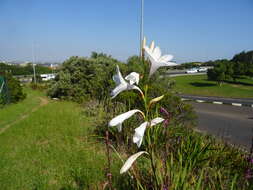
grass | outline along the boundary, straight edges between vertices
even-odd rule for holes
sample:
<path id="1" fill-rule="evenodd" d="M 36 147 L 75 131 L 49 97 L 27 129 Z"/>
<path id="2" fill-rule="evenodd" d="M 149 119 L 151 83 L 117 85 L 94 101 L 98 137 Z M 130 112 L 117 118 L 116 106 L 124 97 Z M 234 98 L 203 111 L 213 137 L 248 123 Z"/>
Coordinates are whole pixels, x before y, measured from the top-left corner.
<path id="1" fill-rule="evenodd" d="M 23 115 L 28 113 L 34 108 L 40 104 L 40 100 L 39 97 L 44 95 L 43 94 L 43 93 L 39 91 L 34 91 L 29 88 L 24 88 L 25 92 L 27 95 L 26 99 L 23 101 L 16 104 L 12 104 L 5 107 L 3 108 L 5 109 L 0 109 L 0 129 L 4 126 L 9 124 L 13 122 L 18 118 L 19 118 Z"/>
<path id="2" fill-rule="evenodd" d="M 97 142 L 91 137 L 92 123 L 93 118 L 84 115 L 82 107 L 74 103 L 68 102 L 63 102 L 49 101 L 49 103 L 32 113 L 28 117 L 12 126 L 0 135 L 0 183 L 1 189 L 6 189 L 10 190 L 15 189 L 97 189 L 105 180 L 105 173 L 106 161 L 103 144 Z M 8 123 L 19 118 L 22 114 L 27 112 L 33 107 L 38 105 L 38 97 L 44 94 L 37 92 L 29 91 L 30 102 L 28 98 L 24 101 L 17 104 L 14 104 L 1 110 L 1 123 Z M 118 159 L 114 161 L 114 174 L 119 172 L 119 164 Z M 13 114 L 11 117 L 8 113 Z"/>
<path id="3" fill-rule="evenodd" d="M 240 98 L 253 98 L 253 80 L 248 78 L 243 78 L 239 79 L 236 83 L 229 82 L 225 83 L 221 86 L 217 85 L 217 83 L 213 81 L 208 81 L 206 75 L 194 75 L 190 76 L 180 76 L 172 78 L 176 81 L 175 90 L 178 92 L 185 94 L 194 95 L 215 96 L 221 97 Z"/>
<path id="4" fill-rule="evenodd" d="M 5 107 L 1 112 L 5 113 L 6 118 L 2 117 L 1 122 L 9 122 L 18 121 L 0 135 L 0 185 L 1 189 L 15 190 L 23 189 L 30 190 L 38 189 L 42 190 L 51 189 L 67 190 L 96 189 L 101 189 L 106 182 L 106 173 L 107 161 L 105 145 L 94 138 L 94 131 L 95 127 L 100 130 L 104 129 L 104 125 L 97 125 L 102 117 L 106 117 L 110 114 L 96 108 L 91 111 L 87 105 L 84 107 L 72 102 L 48 100 L 48 103 L 40 107 L 35 111 L 30 113 L 26 118 L 19 120 L 23 113 L 27 113 L 31 109 L 39 105 L 38 98 L 41 97 L 46 98 L 43 93 L 26 89 L 32 101 L 25 101 Z M 236 187 L 245 187 L 240 189 L 252 189 L 246 187 L 245 183 L 240 184 L 244 170 L 244 155 L 234 149 L 218 144 L 204 136 L 194 133 L 183 133 L 184 129 L 180 126 L 176 128 L 168 128 L 169 130 L 164 137 L 170 148 L 170 151 L 166 162 L 171 183 L 171 189 L 177 190 L 200 189 L 237 189 L 235 188 L 230 188 L 233 184 L 233 180 L 230 176 L 239 176 L 236 182 Z M 119 175 L 119 171 L 122 164 L 114 153 L 111 160 L 112 166 L 113 186 L 117 189 L 133 189 L 134 179 L 130 179 L 127 175 Z M 146 159 L 135 164 L 140 167 L 140 171 L 135 167 L 135 171 L 140 174 L 141 182 L 149 188 L 152 186 L 150 175 L 150 170 Z M 121 155 L 125 159 L 129 156 L 129 152 L 123 150 L 129 150 L 129 144 L 122 147 Z M 163 167 L 163 162 L 159 160 L 159 167 Z M 8 116 L 8 111 L 16 115 Z M 160 176 L 165 176 L 161 169 Z M 19 108 L 19 112 L 15 111 L 15 107 Z M 209 177 L 202 178 L 202 174 Z M 124 130 L 129 129 L 124 126 Z M 157 155 L 160 157 L 163 153 Z"/>

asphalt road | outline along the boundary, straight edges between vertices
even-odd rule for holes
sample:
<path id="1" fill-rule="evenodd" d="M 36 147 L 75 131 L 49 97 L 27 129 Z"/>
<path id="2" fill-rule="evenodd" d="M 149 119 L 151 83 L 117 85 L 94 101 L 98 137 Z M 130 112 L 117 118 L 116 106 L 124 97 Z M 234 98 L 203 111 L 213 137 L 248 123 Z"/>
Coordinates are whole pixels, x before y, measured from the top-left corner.
<path id="1" fill-rule="evenodd" d="M 198 128 L 199 130 L 223 139 L 233 144 L 235 144 L 245 148 L 249 150 L 251 146 L 251 142 L 253 134 L 253 107 L 238 107 L 227 105 L 218 105 L 206 103 L 202 103 L 190 102 L 194 107 L 199 119 L 198 120 Z"/>
<path id="2" fill-rule="evenodd" d="M 216 101 L 217 102 L 221 102 L 225 104 L 239 103 L 243 105 L 252 107 L 253 103 L 253 98 L 242 98 L 244 99 L 236 98 L 224 98 L 220 97 L 204 96 L 190 95 L 186 95 L 180 94 L 179 96 L 182 98 L 186 99 L 195 100 L 202 100 L 208 102 L 212 102 Z"/>
<path id="3" fill-rule="evenodd" d="M 172 74 L 168 74 L 170 78 L 171 77 L 183 76 L 194 75 L 205 75 L 208 73 L 204 72 L 199 72 L 197 73 L 182 73 Z"/>
<path id="4" fill-rule="evenodd" d="M 177 71 L 173 71 L 167 72 L 167 75 L 171 77 L 183 76 L 192 75 L 204 75 L 208 72 L 204 72 L 190 73 L 186 73 L 186 70 L 179 70 Z"/>

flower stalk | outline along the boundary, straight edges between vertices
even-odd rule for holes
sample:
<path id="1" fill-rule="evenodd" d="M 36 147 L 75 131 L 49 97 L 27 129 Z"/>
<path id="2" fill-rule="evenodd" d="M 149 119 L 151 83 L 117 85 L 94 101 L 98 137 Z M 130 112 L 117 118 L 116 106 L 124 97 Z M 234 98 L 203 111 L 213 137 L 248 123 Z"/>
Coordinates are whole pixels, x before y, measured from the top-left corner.
<path id="1" fill-rule="evenodd" d="M 151 110 L 152 106 L 163 99 L 163 95 L 159 97 L 155 98 L 148 102 L 148 85 L 144 85 L 144 93 L 138 86 L 140 74 L 133 72 L 128 75 L 124 79 L 120 71 L 118 65 L 116 69 L 117 74 L 113 76 L 113 80 L 115 81 L 117 86 L 114 88 L 111 94 L 112 98 L 114 98 L 119 94 L 124 91 L 131 90 L 137 90 L 140 94 L 142 98 L 145 110 L 146 111 L 142 111 L 137 109 L 128 111 L 117 116 L 112 119 L 109 123 L 109 127 L 117 127 L 119 132 L 121 132 L 123 122 L 128 119 L 136 113 L 141 113 L 143 119 L 143 123 L 139 127 L 135 128 L 135 133 L 133 136 L 133 143 L 136 143 L 138 148 L 142 147 L 143 139 L 145 143 L 144 151 L 137 152 L 128 158 L 120 170 L 120 175 L 128 171 L 132 165 L 138 158 L 144 154 L 148 154 L 148 158 L 150 159 L 150 164 L 153 175 L 154 185 L 155 183 L 155 189 L 161 189 L 157 174 L 156 175 L 157 169 L 155 152 L 156 152 L 154 144 L 155 145 L 153 141 L 157 141 L 157 130 L 153 127 L 165 121 L 165 119 L 158 117 L 152 119 L 153 116 L 158 114 L 157 109 L 155 115 L 151 115 Z M 167 66 L 172 66 L 177 64 L 170 62 L 174 56 L 170 55 L 166 55 L 162 56 L 161 51 L 159 47 L 155 47 L 154 42 L 152 42 L 149 48 L 144 43 L 143 48 L 147 54 L 148 57 L 151 62 L 149 77 L 160 67 Z M 109 139 L 108 130 L 106 136 L 107 149 L 108 159 L 108 168 L 110 171 L 110 160 Z M 111 189 L 111 174 L 108 178 L 109 183 Z M 136 179 L 138 184 L 139 184 L 138 178 Z M 144 140 L 144 135 L 146 138 Z M 144 59 L 141 60 L 144 62 Z"/>
<path id="2" fill-rule="evenodd" d="M 107 168 L 106 175 L 108 182 L 109 189 L 112 190 L 112 179 L 111 166 L 111 162 L 110 147 L 109 132 L 107 129 L 106 134 L 106 140 L 105 138 L 106 142 L 107 158 L 107 165 L 108 163 Z"/>

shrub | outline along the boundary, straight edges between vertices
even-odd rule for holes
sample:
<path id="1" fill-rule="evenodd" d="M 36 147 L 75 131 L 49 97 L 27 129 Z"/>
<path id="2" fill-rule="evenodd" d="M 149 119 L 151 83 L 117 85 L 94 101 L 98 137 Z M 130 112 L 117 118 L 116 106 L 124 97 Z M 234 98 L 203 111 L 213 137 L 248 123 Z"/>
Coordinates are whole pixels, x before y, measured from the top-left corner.
<path id="1" fill-rule="evenodd" d="M 91 98 L 95 98 L 101 100 L 108 97 L 110 90 L 112 87 L 113 82 L 111 78 L 113 72 L 115 68 L 115 64 L 120 64 L 123 68 L 123 64 L 115 60 L 108 56 L 103 55 L 102 57 L 101 55 L 94 58 L 71 57 L 63 63 L 62 67 L 55 79 L 50 86 L 48 93 L 49 96 L 63 99 L 67 99 L 75 101 L 80 103 L 86 100 Z"/>
<path id="2" fill-rule="evenodd" d="M 23 91 L 22 87 L 19 81 L 13 77 L 10 73 L 1 73 L 0 75 L 4 77 L 6 81 L 8 90 L 8 95 L 6 96 L 9 96 L 9 103 L 17 103 L 17 102 L 22 100 L 25 99 L 26 95 Z M 2 102 L 3 104 L 3 101 Z"/>

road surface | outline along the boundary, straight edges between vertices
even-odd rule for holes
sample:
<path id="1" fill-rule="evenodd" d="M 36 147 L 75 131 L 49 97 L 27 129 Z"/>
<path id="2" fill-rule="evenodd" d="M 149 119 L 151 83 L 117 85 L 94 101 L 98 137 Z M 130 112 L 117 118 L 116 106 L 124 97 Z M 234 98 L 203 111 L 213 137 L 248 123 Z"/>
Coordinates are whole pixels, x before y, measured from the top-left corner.
<path id="1" fill-rule="evenodd" d="M 249 150 L 251 146 L 251 142 L 253 134 L 253 107 L 236 107 L 228 105 L 219 105 L 206 103 L 202 103 L 190 102 L 194 107 L 197 114 L 199 118 L 198 121 L 198 129 L 200 130 L 224 139 L 232 143 L 240 146 L 245 148 Z"/>
<path id="2" fill-rule="evenodd" d="M 236 98 L 225 98 L 219 97 L 205 96 L 189 95 L 187 95 L 179 94 L 180 97 L 185 99 L 194 100 L 199 100 L 211 103 L 216 102 L 220 102 L 224 104 L 243 104 L 241 105 L 246 106 L 253 107 L 253 98 L 242 98 L 244 99 Z"/>
<path id="3" fill-rule="evenodd" d="M 206 72 L 189 73 L 186 73 L 186 70 L 182 70 L 178 71 L 173 71 L 167 72 L 167 75 L 170 77 L 184 76 L 191 75 L 205 75 L 208 73 Z"/>

